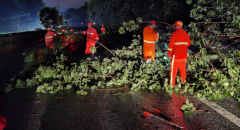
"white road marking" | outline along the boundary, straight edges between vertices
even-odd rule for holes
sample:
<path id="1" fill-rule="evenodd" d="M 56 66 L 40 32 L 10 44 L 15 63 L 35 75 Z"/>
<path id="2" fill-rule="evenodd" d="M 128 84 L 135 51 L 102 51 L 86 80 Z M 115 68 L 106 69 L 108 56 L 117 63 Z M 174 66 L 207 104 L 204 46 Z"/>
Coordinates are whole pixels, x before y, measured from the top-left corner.
<path id="1" fill-rule="evenodd" d="M 235 124 L 239 127 L 240 127 L 240 118 L 239 118 L 233 114 L 229 112 L 220 106 L 213 102 L 210 102 L 204 98 L 198 98 L 198 99 L 210 107 L 216 111 L 229 120 Z"/>

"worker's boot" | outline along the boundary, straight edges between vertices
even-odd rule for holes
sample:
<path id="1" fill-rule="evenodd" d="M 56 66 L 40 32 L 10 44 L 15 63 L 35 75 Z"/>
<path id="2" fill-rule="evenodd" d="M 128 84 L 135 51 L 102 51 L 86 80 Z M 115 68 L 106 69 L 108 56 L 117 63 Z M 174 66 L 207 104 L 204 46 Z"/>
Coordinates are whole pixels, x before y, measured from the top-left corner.
<path id="1" fill-rule="evenodd" d="M 92 61 L 94 59 L 95 55 L 96 54 L 92 53 Z"/>
<path id="2" fill-rule="evenodd" d="M 185 87 L 186 79 L 184 82 L 182 79 L 182 83 L 181 81 L 182 85 L 184 85 Z"/>

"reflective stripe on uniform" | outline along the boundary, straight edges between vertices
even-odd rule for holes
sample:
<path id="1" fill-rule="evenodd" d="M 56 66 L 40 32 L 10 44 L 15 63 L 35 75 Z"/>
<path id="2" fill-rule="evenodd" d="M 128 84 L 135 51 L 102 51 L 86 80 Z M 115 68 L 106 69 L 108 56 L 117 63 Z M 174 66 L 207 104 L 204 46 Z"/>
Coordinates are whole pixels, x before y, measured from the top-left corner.
<path id="1" fill-rule="evenodd" d="M 174 45 L 188 45 L 188 42 L 175 42 Z"/>
<path id="2" fill-rule="evenodd" d="M 173 74 L 173 69 L 175 57 L 175 55 L 173 55 L 173 57 L 171 65 L 171 76 L 170 83 L 172 86 Z"/>
<path id="3" fill-rule="evenodd" d="M 92 35 L 94 35 L 94 33 L 89 33 Z"/>
<path id="4" fill-rule="evenodd" d="M 144 40 L 144 42 L 151 43 L 155 43 L 155 41 L 150 41 Z"/>
<path id="5" fill-rule="evenodd" d="M 48 36 L 50 37 L 46 37 L 45 39 L 52 38 L 54 37 L 52 36 Z"/>
<path id="6" fill-rule="evenodd" d="M 97 37 L 96 39 L 98 39 Z"/>
<path id="7" fill-rule="evenodd" d="M 170 51 L 172 51 L 172 49 L 167 49 Z"/>

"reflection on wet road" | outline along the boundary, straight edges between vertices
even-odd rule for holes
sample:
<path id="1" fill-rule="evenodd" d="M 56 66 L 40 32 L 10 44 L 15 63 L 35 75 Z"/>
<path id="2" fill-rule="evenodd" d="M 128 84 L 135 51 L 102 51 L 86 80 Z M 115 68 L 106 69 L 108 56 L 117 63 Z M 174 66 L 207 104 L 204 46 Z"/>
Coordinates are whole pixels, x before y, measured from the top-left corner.
<path id="1" fill-rule="evenodd" d="M 71 92 L 65 95 L 58 93 L 55 96 L 47 94 L 35 94 L 34 88 L 29 89 L 13 90 L 4 97 L 4 101 L 1 105 L 0 110 L 8 120 L 9 124 L 6 128 L 6 130 L 21 129 L 19 130 L 26 129 L 32 130 L 32 129 L 53 130 L 87 130 L 85 129 L 94 130 L 143 130 L 166 130 L 177 129 L 154 119 L 144 117 L 143 111 L 146 111 L 156 116 L 161 117 L 153 108 L 157 108 L 170 117 L 185 130 L 216 129 L 238 129 L 238 127 L 201 102 L 189 96 L 180 95 L 174 93 L 172 97 L 163 90 L 158 93 L 150 93 L 146 91 L 140 91 L 136 93 L 131 93 L 129 88 L 117 91 L 89 91 L 89 94 L 85 96 L 81 96 L 74 94 Z M 209 109 L 209 113 L 203 111 L 195 115 L 185 116 L 181 110 L 181 104 L 184 103 L 186 98 L 188 98 L 190 102 L 193 102 L 194 106 L 200 109 Z M 12 101 L 10 103 L 6 101 Z"/>

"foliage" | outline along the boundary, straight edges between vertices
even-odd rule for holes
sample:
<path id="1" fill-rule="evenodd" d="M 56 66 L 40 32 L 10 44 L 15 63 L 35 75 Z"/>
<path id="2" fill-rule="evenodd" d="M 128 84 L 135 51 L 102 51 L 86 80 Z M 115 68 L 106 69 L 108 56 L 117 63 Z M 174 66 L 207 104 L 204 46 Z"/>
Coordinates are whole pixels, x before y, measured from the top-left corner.
<path id="1" fill-rule="evenodd" d="M 156 20 L 166 21 L 171 22 L 175 22 L 175 20 L 181 20 L 185 22 L 190 22 L 186 20 L 189 19 L 189 11 L 190 7 L 185 3 L 181 1 L 171 0 L 147 0 L 149 1 L 143 0 L 90 0 L 88 7 L 88 20 L 106 25 L 121 25 L 123 21 L 129 21 L 133 19 L 135 19 L 139 17 L 143 17 L 145 21 L 146 20 L 149 21 L 153 19 Z"/>
<path id="2" fill-rule="evenodd" d="M 44 27 L 53 26 L 58 26 L 60 21 L 59 20 L 59 10 L 58 12 L 57 7 L 49 7 L 45 6 L 45 7 L 40 9 L 39 14 L 39 16 L 41 23 Z"/>
<path id="3" fill-rule="evenodd" d="M 189 115 L 193 114 L 193 113 L 196 109 L 191 102 L 190 104 L 188 99 L 186 99 L 186 104 L 184 104 L 181 108 L 182 111 L 183 109 L 184 113 L 184 114 Z"/>
<path id="4" fill-rule="evenodd" d="M 59 15 L 59 25 L 63 25 L 67 24 L 67 20 L 66 22 L 63 15 Z"/>
<path id="5" fill-rule="evenodd" d="M 73 26 L 79 26 L 79 23 L 83 23 L 87 21 L 85 21 L 87 13 L 87 8 L 88 2 L 85 2 L 84 5 L 83 5 L 80 7 L 76 9 L 74 8 L 70 8 L 65 11 L 65 16 L 68 16 L 64 18 L 67 19 L 68 19 L 68 24 L 71 24 Z"/>
<path id="6" fill-rule="evenodd" d="M 72 18 L 71 15 L 67 14 L 63 16 L 65 17 L 64 18 L 68 21 Z"/>

